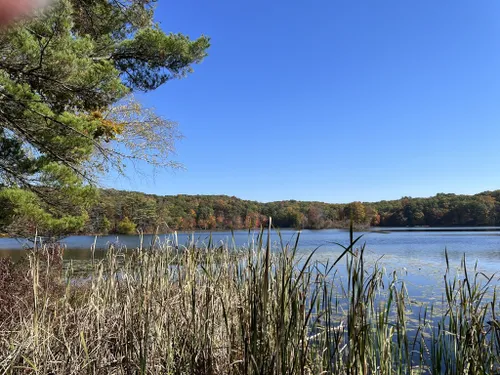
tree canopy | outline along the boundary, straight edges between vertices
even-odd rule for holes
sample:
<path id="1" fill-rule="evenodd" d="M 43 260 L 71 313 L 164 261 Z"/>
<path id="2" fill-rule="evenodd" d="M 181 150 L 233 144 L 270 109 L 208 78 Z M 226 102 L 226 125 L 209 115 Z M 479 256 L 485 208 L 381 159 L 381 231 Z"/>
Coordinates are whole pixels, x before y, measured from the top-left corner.
<path id="1" fill-rule="evenodd" d="M 221 195 L 184 195 L 166 196 L 150 195 L 142 193 L 113 190 L 101 190 L 100 200 L 89 209 L 90 218 L 82 233 L 125 233 L 124 226 L 148 232 L 175 230 L 200 230 L 244 229 L 265 227 L 269 216 L 273 217 L 273 224 L 278 227 L 303 229 L 349 228 L 351 219 L 359 230 L 371 226 L 396 227 L 427 226 L 484 226 L 497 224 L 500 211 L 500 191 L 486 192 L 474 195 L 439 194 L 433 197 L 425 198 L 404 197 L 398 200 L 374 202 L 355 202 L 344 204 L 337 204 L 291 200 L 263 203 Z"/>
<path id="2" fill-rule="evenodd" d="M 93 186 L 101 173 L 113 168 L 123 171 L 125 159 L 144 160 L 157 166 L 176 166 L 169 158 L 178 135 L 175 124 L 160 117 L 152 110 L 144 107 L 130 96 L 133 92 L 154 90 L 169 80 L 183 77 L 192 71 L 192 65 L 201 62 L 208 52 L 209 38 L 202 36 L 193 40 L 182 34 L 166 34 L 154 20 L 154 0 L 58 0 L 48 11 L 36 18 L 23 22 L 0 32 L 0 207 L 3 227 L 16 228 L 16 219 L 20 217 L 29 218 L 30 226 L 23 221 L 22 230 L 27 231 L 37 230 L 55 235 L 77 231 L 85 224 L 95 193 Z"/>

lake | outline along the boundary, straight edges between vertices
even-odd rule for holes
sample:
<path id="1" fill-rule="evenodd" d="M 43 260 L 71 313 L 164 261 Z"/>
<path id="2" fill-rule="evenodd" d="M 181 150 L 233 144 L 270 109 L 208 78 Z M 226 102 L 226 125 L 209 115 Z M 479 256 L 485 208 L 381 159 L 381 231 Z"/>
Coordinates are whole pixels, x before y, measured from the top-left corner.
<path id="1" fill-rule="evenodd" d="M 447 249 L 451 264 L 458 265 L 464 253 L 471 266 L 477 259 L 480 270 L 491 273 L 500 270 L 500 227 L 488 228 L 461 228 L 459 232 L 454 228 L 422 229 L 381 228 L 366 232 L 356 232 L 355 236 L 364 235 L 358 244 L 366 243 L 367 257 L 375 261 L 382 256 L 381 263 L 387 267 L 405 268 L 414 272 L 421 268 L 444 271 L 445 263 L 444 251 Z M 299 243 L 300 253 L 306 255 L 316 248 L 315 259 L 322 261 L 332 260 L 341 253 L 341 249 L 336 243 L 347 245 L 349 241 L 349 231 L 332 229 L 330 230 L 301 230 Z M 107 236 L 71 236 L 62 241 L 67 247 L 65 259 L 89 259 L 90 249 L 96 238 L 96 250 L 105 250 L 112 244 L 130 249 L 139 246 L 140 241 L 139 236 Z M 6 238 L 0 238 L 0 257 L 11 256 L 17 259 L 22 253 L 22 249 L 29 244 L 22 240 Z M 194 238 L 199 244 L 208 243 L 210 232 L 197 232 L 193 233 L 178 233 L 178 244 L 186 244 Z M 238 247 L 248 246 L 257 235 L 258 231 L 234 231 L 234 244 Z M 233 243 L 232 232 L 213 232 L 212 241 L 216 243 Z M 297 230 L 281 230 L 283 241 L 295 241 Z M 271 238 L 275 248 L 278 248 L 279 236 L 274 230 Z M 173 240 L 173 235 L 159 235 L 160 241 Z M 152 236 L 147 234 L 144 238 L 144 245 L 150 244 Z"/>
<path id="2" fill-rule="evenodd" d="M 477 270 L 488 276 L 494 275 L 500 268 L 500 228 L 462 228 L 458 231 L 454 228 L 416 230 L 384 228 L 366 232 L 356 232 L 355 237 L 362 235 L 359 245 L 366 243 L 365 257 L 369 268 L 377 264 L 385 270 L 387 283 L 396 275 L 398 279 L 403 280 L 410 296 L 416 300 L 434 303 L 441 302 L 443 295 L 443 276 L 446 270 L 445 248 L 447 250 L 451 271 L 463 279 L 462 259 L 465 254 L 470 276 L 477 261 Z M 339 257 L 343 250 L 338 244 L 347 246 L 349 242 L 349 232 L 345 230 L 335 230 L 301 230 L 299 241 L 299 257 L 305 258 L 315 250 L 313 259 L 321 263 L 332 262 Z M 140 236 L 72 236 L 63 240 L 67 248 L 64 254 L 66 260 L 80 261 L 90 259 L 90 248 L 96 240 L 96 258 L 103 258 L 106 250 L 111 245 L 129 249 L 139 247 Z M 212 232 L 212 242 L 217 243 L 233 243 L 233 237 L 235 246 L 241 248 L 256 240 L 258 232 L 234 231 L 234 238 L 230 232 Z M 0 238 L 0 257 L 8 257 L 19 258 L 23 253 L 22 249 L 27 244 L 21 240 Z M 178 233 L 178 244 L 187 244 L 194 239 L 199 244 L 208 243 L 210 239 L 210 232 L 198 232 L 196 233 Z M 282 241 L 294 243 L 298 232 L 294 230 L 281 230 Z M 271 238 L 274 250 L 278 251 L 280 238 L 273 230 Z M 345 282 L 345 263 L 340 262 L 337 276 Z M 160 235 L 160 241 L 173 241 L 173 235 Z M 143 237 L 145 246 L 151 242 L 152 236 L 148 235 Z M 500 286 L 499 278 L 494 276 L 492 284 Z"/>

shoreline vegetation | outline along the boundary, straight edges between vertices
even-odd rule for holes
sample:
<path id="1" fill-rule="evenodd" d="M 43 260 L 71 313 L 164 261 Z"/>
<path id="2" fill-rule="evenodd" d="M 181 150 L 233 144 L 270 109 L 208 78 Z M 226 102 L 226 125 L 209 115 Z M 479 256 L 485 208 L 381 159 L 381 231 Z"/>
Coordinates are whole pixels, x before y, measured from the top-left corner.
<path id="1" fill-rule="evenodd" d="M 162 232 L 202 230 L 214 231 L 221 230 L 232 230 L 267 227 L 269 217 L 273 217 L 273 225 L 280 228 L 307 229 L 348 229 L 352 220 L 356 231 L 365 230 L 375 227 L 413 227 L 417 228 L 434 227 L 475 227 L 494 226 L 500 222 L 500 190 L 484 192 L 474 195 L 439 194 L 433 197 L 425 198 L 404 197 L 398 200 L 374 202 L 354 202 L 343 204 L 336 204 L 289 200 L 263 203 L 221 195 L 188 195 L 162 196 L 109 189 L 99 190 L 99 202 L 89 210 L 89 220 L 80 234 L 92 233 L 107 234 L 134 234 L 138 231 L 152 234 Z"/>
<path id="2" fill-rule="evenodd" d="M 216 247 L 210 242 L 200 249 L 194 242 L 184 248 L 173 242 L 158 242 L 151 246 L 127 251 L 111 248 L 104 260 L 91 260 L 85 274 L 79 274 L 70 267 L 62 267 L 61 254 L 49 248 L 34 249 L 24 262 L 15 264 L 0 259 L 0 335 L 0 371 L 8 375 L 20 373 L 53 374 L 340 374 L 492 374 L 500 372 L 500 321 L 497 314 L 499 306 L 496 289 L 497 277 L 469 269 L 464 258 L 458 271 L 451 269 L 446 255 L 446 267 L 443 271 L 443 298 L 433 305 L 414 300 L 396 273 L 387 272 L 377 263 L 370 263 L 364 258 L 365 247 L 361 237 L 355 237 L 351 226 L 348 246 L 339 247 L 339 257 L 324 263 L 314 260 L 314 253 L 299 257 L 300 233 L 293 243 L 282 242 L 277 249 L 271 249 L 270 228 L 268 232 L 261 230 L 252 247 L 237 249 L 228 244 Z"/>
<path id="3" fill-rule="evenodd" d="M 470 227 L 493 226 L 500 222 L 500 190 L 484 192 L 474 195 L 437 194 L 435 197 L 423 198 L 404 197 L 398 200 L 374 202 L 354 202 L 343 204 L 336 204 L 290 200 L 264 203 L 220 195 L 188 195 L 162 196 L 109 189 L 100 189 L 98 201 L 88 210 L 88 221 L 79 234 L 135 234 L 138 230 L 145 233 L 157 233 L 161 231 L 220 230 L 243 229 L 267 227 L 267 217 L 273 217 L 273 225 L 282 228 L 307 229 L 348 229 L 352 220 L 357 231 L 374 227 Z"/>
<path id="4" fill-rule="evenodd" d="M 163 196 L 110 189 L 97 189 L 95 202 L 85 209 L 85 214 L 78 219 L 83 221 L 75 227 L 69 226 L 52 226 L 29 215 L 16 215 L 12 217 L 11 213 L 0 210 L 0 233 L 4 233 L 3 237 L 26 237 L 37 231 L 47 237 L 58 238 L 75 235 L 138 234 L 171 233 L 175 231 L 214 231 L 259 229 L 268 225 L 268 217 L 273 217 L 273 224 L 279 228 L 302 229 L 348 229 L 352 220 L 356 231 L 390 228 L 415 228 L 419 230 L 434 230 L 431 228 L 442 228 L 451 229 L 493 227 L 500 223 L 500 190 L 488 191 L 473 195 L 438 194 L 434 197 L 424 198 L 404 197 L 398 200 L 374 202 L 354 202 L 343 204 L 289 200 L 263 203 L 222 195 L 185 195 Z"/>

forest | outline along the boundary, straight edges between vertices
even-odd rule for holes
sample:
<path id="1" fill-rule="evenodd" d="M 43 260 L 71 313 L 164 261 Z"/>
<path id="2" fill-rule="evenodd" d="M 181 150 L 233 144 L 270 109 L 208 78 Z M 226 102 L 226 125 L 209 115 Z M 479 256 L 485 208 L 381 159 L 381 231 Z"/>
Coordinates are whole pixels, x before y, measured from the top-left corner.
<path id="1" fill-rule="evenodd" d="M 398 200 L 382 201 L 373 203 L 363 202 L 353 202 L 346 204 L 334 204 L 291 200 L 263 203 L 221 195 L 186 195 L 164 196 L 152 195 L 136 192 L 103 189 L 99 191 L 98 200 L 89 210 L 89 218 L 81 233 L 134 233 L 139 230 L 147 233 L 172 230 L 212 230 L 256 228 L 267 225 L 267 217 L 272 217 L 274 226 L 285 228 L 310 229 L 343 228 L 348 227 L 351 219 L 358 227 L 379 226 L 383 227 L 444 226 L 488 226 L 497 224 L 497 217 L 500 218 L 500 190 L 484 192 L 474 195 L 439 194 L 428 198 L 418 198 L 404 197 Z"/>
<path id="2" fill-rule="evenodd" d="M 34 215 L 21 215 L 14 216 L 6 210 L 7 205 L 0 207 L 0 234 L 12 236 L 29 236 L 36 232 L 49 236 L 63 236 L 71 234 L 124 234 L 164 232 L 175 230 L 219 230 L 259 228 L 268 224 L 268 218 L 273 217 L 273 225 L 282 228 L 311 229 L 348 228 L 351 220 L 359 230 L 372 226 L 387 227 L 400 227 L 495 226 L 500 218 L 500 190 L 483 192 L 475 195 L 439 194 L 433 197 L 423 198 L 404 197 L 400 199 L 375 202 L 354 202 L 341 204 L 307 201 L 286 200 L 264 203 L 223 195 L 176 195 L 164 196 L 111 189 L 96 189 L 93 195 L 92 203 L 85 209 L 84 222 L 76 229 L 69 227 L 57 228 L 46 226 Z"/>

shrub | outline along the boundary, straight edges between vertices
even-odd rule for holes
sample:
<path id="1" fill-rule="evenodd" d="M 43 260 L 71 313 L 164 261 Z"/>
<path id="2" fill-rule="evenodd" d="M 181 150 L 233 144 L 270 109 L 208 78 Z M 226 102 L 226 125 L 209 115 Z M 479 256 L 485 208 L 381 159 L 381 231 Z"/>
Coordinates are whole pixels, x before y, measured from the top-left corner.
<path id="1" fill-rule="evenodd" d="M 134 234 L 136 231 L 136 224 L 131 221 L 127 216 L 123 220 L 118 223 L 117 229 L 117 233 L 120 234 Z"/>

